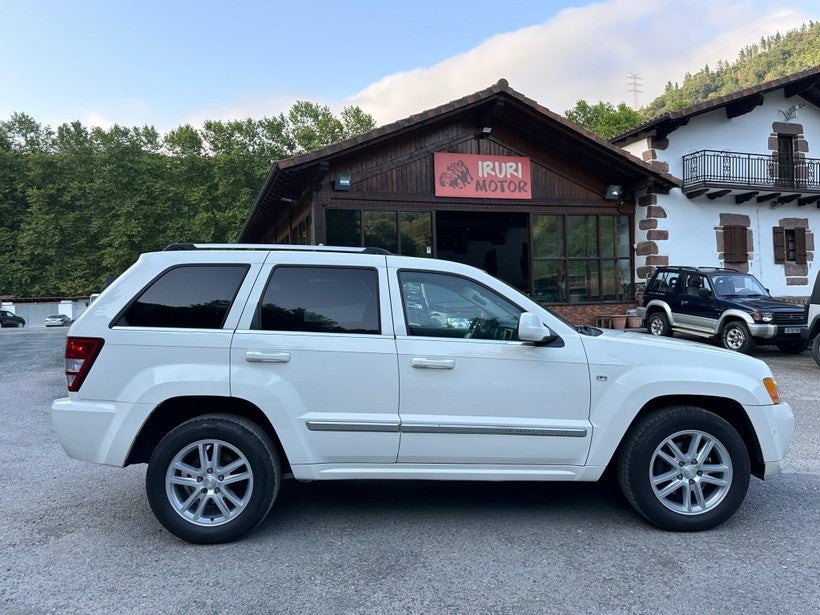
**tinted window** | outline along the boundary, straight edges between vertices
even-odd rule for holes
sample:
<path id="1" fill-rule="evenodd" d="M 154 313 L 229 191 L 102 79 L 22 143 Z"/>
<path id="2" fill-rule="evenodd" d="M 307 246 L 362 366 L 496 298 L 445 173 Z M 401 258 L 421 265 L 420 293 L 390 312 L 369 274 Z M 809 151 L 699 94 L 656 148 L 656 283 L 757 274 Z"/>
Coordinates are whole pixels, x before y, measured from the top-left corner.
<path id="1" fill-rule="evenodd" d="M 647 288 L 646 292 L 651 293 L 669 294 L 673 292 L 677 283 L 678 276 L 678 272 L 674 271 L 660 271 L 651 281 Z"/>
<path id="2" fill-rule="evenodd" d="M 402 296 L 409 335 L 417 336 L 507 340 L 517 340 L 518 319 L 521 312 L 519 308 L 493 291 L 475 282 L 455 275 L 421 272 L 406 271 L 399 274 Z"/>
<path id="3" fill-rule="evenodd" d="M 277 331 L 286 331 L 376 334 L 380 333 L 378 306 L 378 280 L 376 271 L 372 269 L 321 267 L 300 267 L 282 266 L 274 269 L 262 299 L 259 311 L 259 329 Z"/>
<path id="4" fill-rule="evenodd" d="M 114 324 L 120 326 L 172 327 L 179 328 L 218 329 L 222 327 L 231 305 L 248 269 L 247 265 L 219 265 L 193 266 L 176 267 L 167 271 L 149 285 Z"/>

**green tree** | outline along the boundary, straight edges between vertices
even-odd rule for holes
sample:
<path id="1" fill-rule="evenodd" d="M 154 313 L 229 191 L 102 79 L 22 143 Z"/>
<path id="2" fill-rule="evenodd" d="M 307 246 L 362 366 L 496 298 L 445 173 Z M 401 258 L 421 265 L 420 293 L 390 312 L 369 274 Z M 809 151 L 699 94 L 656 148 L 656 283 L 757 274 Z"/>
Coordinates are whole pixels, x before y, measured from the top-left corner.
<path id="1" fill-rule="evenodd" d="M 643 119 L 640 113 L 621 102 L 616 108 L 612 104 L 601 101 L 593 105 L 584 100 L 578 100 L 575 107 L 566 111 L 564 115 L 570 120 L 578 124 L 599 137 L 607 139 L 625 131 L 641 123 Z"/>

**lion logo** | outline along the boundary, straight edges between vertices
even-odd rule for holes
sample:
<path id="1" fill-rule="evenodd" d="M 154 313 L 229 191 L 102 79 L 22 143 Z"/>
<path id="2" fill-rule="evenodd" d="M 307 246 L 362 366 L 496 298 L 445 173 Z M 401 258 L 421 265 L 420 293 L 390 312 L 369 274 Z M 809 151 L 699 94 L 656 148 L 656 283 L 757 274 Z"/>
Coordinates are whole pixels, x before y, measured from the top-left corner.
<path id="1" fill-rule="evenodd" d="M 459 160 L 449 164 L 439 178 L 439 182 L 441 186 L 448 186 L 452 188 L 463 188 L 472 183 L 473 179 L 469 170 L 463 161 Z"/>

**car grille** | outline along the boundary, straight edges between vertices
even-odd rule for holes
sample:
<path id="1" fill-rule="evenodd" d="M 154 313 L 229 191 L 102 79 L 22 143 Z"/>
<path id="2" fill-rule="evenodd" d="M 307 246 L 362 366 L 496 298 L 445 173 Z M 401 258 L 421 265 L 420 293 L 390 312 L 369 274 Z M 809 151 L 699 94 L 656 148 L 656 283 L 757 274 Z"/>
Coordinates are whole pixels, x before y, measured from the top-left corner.
<path id="1" fill-rule="evenodd" d="M 804 324 L 807 322 L 805 312 L 799 313 L 774 313 L 774 322 L 778 324 Z"/>

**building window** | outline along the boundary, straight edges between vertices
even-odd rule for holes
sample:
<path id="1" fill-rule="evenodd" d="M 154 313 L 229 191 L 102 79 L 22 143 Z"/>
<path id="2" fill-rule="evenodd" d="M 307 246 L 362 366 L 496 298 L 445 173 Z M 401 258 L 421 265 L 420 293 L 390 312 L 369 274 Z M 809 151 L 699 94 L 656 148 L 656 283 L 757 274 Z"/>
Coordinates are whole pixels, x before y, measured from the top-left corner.
<path id="1" fill-rule="evenodd" d="M 557 215 L 535 214 L 532 221 L 533 295 L 535 300 L 545 303 L 572 303 L 631 300 L 634 295 L 632 276 L 630 217 L 625 215 Z"/>
<path id="2" fill-rule="evenodd" d="M 423 257 L 432 257 L 432 212 L 406 212 L 388 211 L 327 209 L 326 214 L 326 241 L 327 245 L 374 247 L 385 249 L 395 254 Z"/>
<path id="3" fill-rule="evenodd" d="M 747 230 L 746 226 L 732 225 L 723 226 L 724 256 L 724 263 L 745 263 L 748 261 L 747 238 Z"/>
<path id="4" fill-rule="evenodd" d="M 773 233 L 774 259 L 775 263 L 782 264 L 789 262 L 797 264 L 807 264 L 806 228 L 793 228 L 773 227 Z"/>

